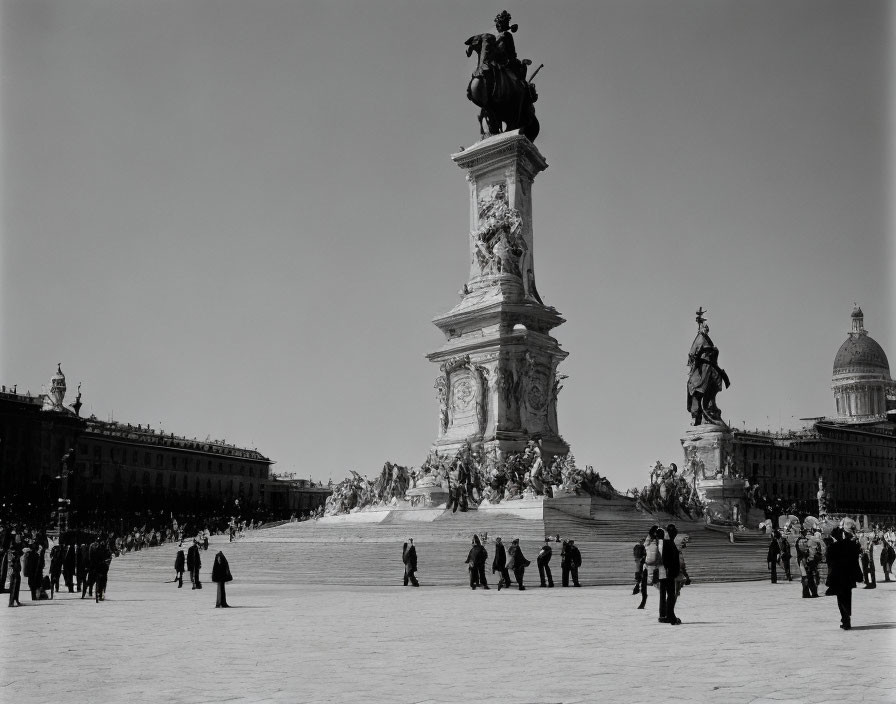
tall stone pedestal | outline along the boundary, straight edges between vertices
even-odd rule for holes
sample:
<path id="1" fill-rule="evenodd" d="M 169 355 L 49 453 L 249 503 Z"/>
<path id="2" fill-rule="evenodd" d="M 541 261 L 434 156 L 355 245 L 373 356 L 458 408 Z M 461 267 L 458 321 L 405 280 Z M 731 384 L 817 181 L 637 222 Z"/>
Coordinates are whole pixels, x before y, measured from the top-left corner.
<path id="1" fill-rule="evenodd" d="M 747 522 L 747 504 L 745 496 L 746 482 L 734 466 L 733 455 L 733 436 L 728 426 L 707 424 L 689 428 L 681 441 L 684 451 L 685 465 L 683 475 L 697 490 L 700 497 L 706 504 L 706 522 L 722 525 L 734 525 Z"/>
<path id="2" fill-rule="evenodd" d="M 562 383 L 556 367 L 568 355 L 548 332 L 565 321 L 554 308 L 544 304 L 535 285 L 531 187 L 534 177 L 548 166 L 543 156 L 526 137 L 514 131 L 488 138 L 451 157 L 466 172 L 470 195 L 469 276 L 456 306 L 433 321 L 445 334 L 446 344 L 426 357 L 440 366 L 435 385 L 440 406 L 440 424 L 433 450 L 442 455 L 453 454 L 466 443 L 482 451 L 520 452 L 530 440 L 539 440 L 546 462 L 554 454 L 565 454 L 569 448 L 558 432 L 557 398 Z"/>

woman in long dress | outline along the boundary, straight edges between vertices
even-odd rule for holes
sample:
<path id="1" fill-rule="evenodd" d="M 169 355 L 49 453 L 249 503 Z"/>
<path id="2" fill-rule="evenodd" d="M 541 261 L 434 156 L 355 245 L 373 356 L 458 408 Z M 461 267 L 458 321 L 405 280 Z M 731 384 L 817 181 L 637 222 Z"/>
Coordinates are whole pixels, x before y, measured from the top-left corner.
<path id="1" fill-rule="evenodd" d="M 215 608 L 228 608 L 229 606 L 226 601 L 225 583 L 233 580 L 226 557 L 219 551 L 215 557 L 212 570 L 212 581 L 217 584 L 217 596 Z"/>

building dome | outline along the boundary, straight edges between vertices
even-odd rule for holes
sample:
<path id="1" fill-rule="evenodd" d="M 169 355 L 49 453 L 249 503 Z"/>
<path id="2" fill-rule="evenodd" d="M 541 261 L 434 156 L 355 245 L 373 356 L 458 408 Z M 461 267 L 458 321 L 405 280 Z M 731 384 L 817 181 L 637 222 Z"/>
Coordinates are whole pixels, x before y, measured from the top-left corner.
<path id="1" fill-rule="evenodd" d="M 833 375 L 846 373 L 863 372 L 884 372 L 889 375 L 889 365 L 885 352 L 877 342 L 866 334 L 855 335 L 851 333 L 849 338 L 843 342 L 836 354 L 833 366 Z"/>
<path id="2" fill-rule="evenodd" d="M 842 343 L 836 354 L 833 366 L 832 385 L 838 417 L 847 422 L 854 423 L 878 422 L 887 418 L 887 395 L 894 390 L 887 357 L 881 346 L 869 336 L 863 325 L 863 311 L 856 305 L 851 315 L 851 329 L 846 340 Z"/>

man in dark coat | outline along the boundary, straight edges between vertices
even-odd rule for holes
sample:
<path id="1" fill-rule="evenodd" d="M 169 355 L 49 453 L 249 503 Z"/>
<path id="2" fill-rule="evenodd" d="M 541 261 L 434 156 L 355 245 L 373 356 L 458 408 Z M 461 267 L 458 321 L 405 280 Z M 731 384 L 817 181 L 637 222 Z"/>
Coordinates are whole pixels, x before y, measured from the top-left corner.
<path id="1" fill-rule="evenodd" d="M 659 622 L 678 625 L 682 622 L 675 614 L 674 609 L 676 601 L 676 579 L 680 573 L 680 553 L 674 541 L 677 534 L 677 527 L 673 524 L 668 524 L 664 538 L 659 543 L 662 561 L 662 566 L 660 582 L 659 613 Z"/>
<path id="2" fill-rule="evenodd" d="M 562 580 L 561 582 L 563 587 L 568 587 L 569 583 L 570 565 L 571 563 L 569 547 L 569 539 L 562 539 L 561 556 L 561 570 Z"/>
<path id="3" fill-rule="evenodd" d="M 183 550 L 178 550 L 175 561 L 174 567 L 176 574 L 175 582 L 178 582 L 178 588 L 182 588 L 183 584 L 183 576 L 185 569 L 185 556 Z"/>
<path id="4" fill-rule="evenodd" d="M 40 579 L 37 575 L 37 570 L 38 558 L 37 549 L 33 546 L 24 548 L 22 556 L 22 566 L 21 570 L 22 575 L 27 581 L 32 600 L 38 600 L 37 590 L 40 584 Z"/>
<path id="5" fill-rule="evenodd" d="M 106 543 L 105 537 L 101 536 L 91 545 L 90 552 L 90 571 L 93 576 L 95 584 L 95 602 L 104 601 L 104 597 L 108 575 L 109 566 L 111 562 L 111 553 Z"/>
<path id="6" fill-rule="evenodd" d="M 580 587 L 578 576 L 578 569 L 581 565 L 582 560 L 580 552 L 573 539 L 568 539 L 567 551 L 569 563 L 569 573 L 572 578 L 574 588 L 575 587 Z M 568 584 L 564 584 L 564 586 L 568 586 Z"/>
<path id="7" fill-rule="evenodd" d="M 826 595 L 836 595 L 841 617 L 841 628 L 848 631 L 851 627 L 851 613 L 852 591 L 863 576 L 859 564 L 861 549 L 858 543 L 851 534 L 838 527 L 831 531 L 830 537 L 833 541 L 827 550 L 827 557 L 828 575 L 826 581 L 827 588 Z"/>
<path id="8" fill-rule="evenodd" d="M 890 569 L 896 555 L 893 546 L 889 544 L 885 538 L 882 540 L 880 545 L 879 558 L 886 582 L 890 582 Z"/>
<path id="9" fill-rule="evenodd" d="M 187 567 L 191 575 L 192 589 L 202 589 L 200 578 L 201 560 L 198 542 L 195 538 L 187 553 Z"/>
<path id="10" fill-rule="evenodd" d="M 777 583 L 777 565 L 780 555 L 780 545 L 779 541 L 780 535 L 779 531 L 774 531 L 773 536 L 770 541 L 767 556 L 767 566 L 771 575 L 771 583 Z"/>
<path id="11" fill-rule="evenodd" d="M 417 556 L 415 547 L 413 543 L 413 538 L 408 538 L 408 542 L 404 543 L 403 549 L 404 577 L 404 586 L 407 586 L 409 582 L 415 587 L 419 587 L 419 583 L 414 574 L 417 570 Z"/>
<path id="12" fill-rule="evenodd" d="M 549 543 L 549 539 L 545 538 L 544 544 L 537 556 L 536 560 L 539 573 L 541 587 L 554 587 L 551 571 L 549 565 L 552 555 L 552 549 Z"/>
<path id="13" fill-rule="evenodd" d="M 527 560 L 523 554 L 519 545 L 519 538 L 514 538 L 509 551 L 509 558 L 507 564 L 507 570 L 513 570 L 519 590 L 526 590 L 523 583 L 525 568 L 530 565 L 530 561 Z"/>
<path id="14" fill-rule="evenodd" d="M 78 547 L 77 558 L 76 574 L 78 581 L 78 588 L 81 593 L 81 599 L 85 598 L 89 590 L 91 597 L 93 593 L 93 581 L 89 569 L 89 544 L 83 543 Z"/>
<path id="15" fill-rule="evenodd" d="M 507 563 L 507 557 L 505 548 L 500 537 L 496 537 L 495 542 L 495 555 L 492 564 L 492 573 L 498 572 L 500 575 L 498 586 L 498 591 L 505 586 L 509 588 L 511 583 Z"/>
<path id="16" fill-rule="evenodd" d="M 475 589 L 477 584 L 487 590 L 491 588 L 487 584 L 485 573 L 485 566 L 487 558 L 487 552 L 481 544 L 478 535 L 474 535 L 472 541 L 472 546 L 467 558 L 466 562 L 468 566 L 471 589 Z"/>

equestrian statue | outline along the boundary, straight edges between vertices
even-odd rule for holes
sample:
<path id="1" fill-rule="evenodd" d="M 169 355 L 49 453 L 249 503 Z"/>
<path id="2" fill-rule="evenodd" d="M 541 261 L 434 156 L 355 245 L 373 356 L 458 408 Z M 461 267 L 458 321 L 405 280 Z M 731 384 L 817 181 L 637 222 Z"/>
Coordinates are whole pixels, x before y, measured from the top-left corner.
<path id="1" fill-rule="evenodd" d="M 533 80 L 541 66 L 527 79 L 526 75 L 531 61 L 518 59 L 512 34 L 518 30 L 518 24 L 510 25 L 511 16 L 507 11 L 503 11 L 494 18 L 498 36 L 488 33 L 471 36 L 465 43 L 468 58 L 475 51 L 478 57 L 477 64 L 467 88 L 467 98 L 481 109 L 478 117 L 481 134 L 497 135 L 503 131 L 519 130 L 533 143 L 540 129 L 534 108 L 537 96 Z"/>

